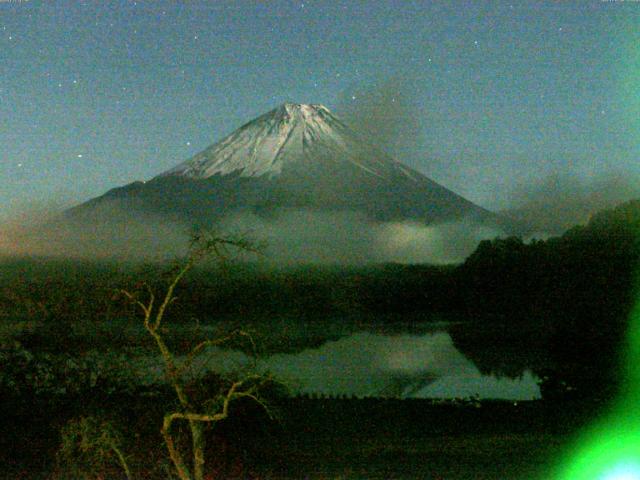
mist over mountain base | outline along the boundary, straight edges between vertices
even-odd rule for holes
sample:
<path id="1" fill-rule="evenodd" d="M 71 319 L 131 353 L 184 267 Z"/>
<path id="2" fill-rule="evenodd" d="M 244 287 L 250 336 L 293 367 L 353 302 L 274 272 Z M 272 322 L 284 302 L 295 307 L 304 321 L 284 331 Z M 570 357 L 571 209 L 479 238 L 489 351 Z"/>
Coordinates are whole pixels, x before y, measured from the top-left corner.
<path id="1" fill-rule="evenodd" d="M 489 227 L 470 218 L 427 225 L 416 221 L 378 222 L 361 213 L 353 211 L 325 211 L 306 209 L 280 208 L 263 215 L 247 210 L 229 214 L 208 228 L 224 234 L 241 235 L 266 246 L 259 261 L 279 265 L 306 263 L 335 264 L 359 264 L 388 262 L 445 264 L 462 262 L 477 246 L 480 240 L 494 238 L 503 234 L 499 229 Z M 80 258 L 107 258 L 129 260 L 162 260 L 185 254 L 191 233 L 198 228 L 180 221 L 149 214 L 132 216 L 121 206 L 113 204 L 108 208 L 104 203 L 95 218 L 76 218 L 52 221 L 49 216 L 32 219 L 28 226 L 9 225 L 0 230 L 0 253 L 6 255 L 29 255 Z"/>

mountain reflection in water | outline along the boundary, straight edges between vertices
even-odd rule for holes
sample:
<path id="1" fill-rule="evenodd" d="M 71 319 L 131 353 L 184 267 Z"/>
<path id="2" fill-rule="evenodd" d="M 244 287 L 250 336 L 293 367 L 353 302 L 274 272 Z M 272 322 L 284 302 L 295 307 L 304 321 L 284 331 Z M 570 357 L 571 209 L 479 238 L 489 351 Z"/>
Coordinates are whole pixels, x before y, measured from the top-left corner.
<path id="1" fill-rule="evenodd" d="M 264 357 L 259 362 L 258 369 L 270 372 L 288 387 L 292 394 L 321 394 L 331 396 L 384 396 L 400 398 L 467 398 L 525 400 L 541 398 L 536 376 L 525 368 L 519 377 L 497 376 L 481 373 L 474 363 L 457 350 L 449 333 L 437 330 L 425 333 L 401 334 L 358 332 L 293 353 L 279 353 Z M 245 368 L 250 362 L 243 352 L 215 347 L 207 350 L 193 366 L 196 376 L 211 371 L 226 373 Z M 147 382 L 161 381 L 164 376 L 161 364 L 153 355 L 138 359 L 130 372 Z M 496 346 L 487 345 L 486 349 L 496 349 Z"/>
<path id="2" fill-rule="evenodd" d="M 264 359 L 263 363 L 275 376 L 289 385 L 292 391 L 300 393 L 319 393 L 329 395 L 381 396 L 424 398 L 451 398 L 477 396 L 481 398 L 499 398 L 517 400 L 540 398 L 540 392 L 536 377 L 528 370 L 520 378 L 512 379 L 484 375 L 456 349 L 449 334 L 445 332 L 439 332 L 416 335 L 402 334 L 392 336 L 366 332 L 361 332 L 294 354 L 277 354 Z"/>
<path id="3" fill-rule="evenodd" d="M 278 353 L 260 358 L 257 369 L 271 372 L 278 380 L 284 383 L 292 394 L 320 394 L 330 396 L 383 396 L 399 398 L 456 398 L 477 397 L 483 399 L 527 400 L 540 398 L 538 379 L 530 370 L 523 368 L 519 377 L 497 376 L 481 372 L 476 365 L 457 349 L 449 333 L 439 330 L 410 334 L 404 333 L 393 334 L 362 331 L 348 334 L 336 340 L 327 341 L 316 347 L 303 349 L 294 353 Z M 192 374 L 199 375 L 212 371 L 224 374 L 244 369 L 251 363 L 248 356 L 239 351 L 214 347 L 209 349 L 192 364 Z M 147 355 L 129 363 L 128 372 L 144 383 L 162 382 L 164 378 L 162 363 L 155 355 Z M 487 344 L 487 349 L 497 349 L 495 345 Z"/>

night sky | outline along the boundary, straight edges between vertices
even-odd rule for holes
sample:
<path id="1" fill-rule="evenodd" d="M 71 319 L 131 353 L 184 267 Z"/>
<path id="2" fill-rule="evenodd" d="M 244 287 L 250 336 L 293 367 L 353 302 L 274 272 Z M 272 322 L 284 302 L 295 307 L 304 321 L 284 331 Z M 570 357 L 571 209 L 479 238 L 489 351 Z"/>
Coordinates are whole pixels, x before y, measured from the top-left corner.
<path id="1" fill-rule="evenodd" d="M 80 202 L 137 179 L 148 179 L 200 151 L 248 121 L 286 101 L 323 104 L 339 115 L 380 102 L 383 109 L 397 102 L 401 107 L 389 110 L 397 138 L 385 147 L 397 158 L 466 197 L 489 208 L 504 208 L 514 186 L 536 181 L 557 171 L 580 178 L 617 173 L 629 178 L 640 177 L 640 2 L 591 0 L 558 2 L 297 1 L 94 1 L 0 0 L 0 195 L 0 219 L 32 204 Z"/>

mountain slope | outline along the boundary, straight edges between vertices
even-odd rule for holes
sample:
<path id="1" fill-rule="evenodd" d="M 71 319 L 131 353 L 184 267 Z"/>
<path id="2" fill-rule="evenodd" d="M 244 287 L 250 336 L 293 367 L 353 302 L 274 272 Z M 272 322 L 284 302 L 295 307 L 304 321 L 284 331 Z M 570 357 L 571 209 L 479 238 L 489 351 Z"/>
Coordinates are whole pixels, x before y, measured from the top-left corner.
<path id="1" fill-rule="evenodd" d="M 105 204 L 114 204 L 129 214 L 150 213 L 189 223 L 210 223 L 232 212 L 245 209 L 264 216 L 277 209 L 304 209 L 338 211 L 357 211 L 377 221 L 413 221 L 427 224 L 466 218 L 513 230 L 509 222 L 483 209 L 375 148 L 336 117 L 325 106 L 287 103 L 246 124 L 222 140 L 184 162 L 146 182 L 138 182 L 113 190 L 72 210 L 71 215 L 94 215 L 97 206 L 106 210 Z"/>

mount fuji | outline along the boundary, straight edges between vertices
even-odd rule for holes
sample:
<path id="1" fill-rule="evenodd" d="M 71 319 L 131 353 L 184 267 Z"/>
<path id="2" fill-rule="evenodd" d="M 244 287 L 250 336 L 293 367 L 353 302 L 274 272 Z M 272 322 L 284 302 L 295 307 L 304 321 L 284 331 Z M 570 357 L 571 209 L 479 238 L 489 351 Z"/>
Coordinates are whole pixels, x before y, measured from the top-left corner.
<path id="1" fill-rule="evenodd" d="M 376 222 L 409 221 L 430 224 L 466 219 L 512 231 L 510 222 L 474 204 L 415 170 L 393 159 L 344 123 L 323 105 L 285 103 L 241 127 L 226 137 L 186 161 L 146 182 L 136 182 L 110 191 L 68 211 L 67 215 L 74 218 L 99 218 L 100 211 L 108 211 L 108 205 L 115 205 L 134 219 L 137 213 L 157 215 L 189 225 L 210 225 L 232 213 L 247 210 L 254 214 L 266 216 L 279 209 L 301 209 L 327 212 L 344 211 L 357 212 Z"/>

